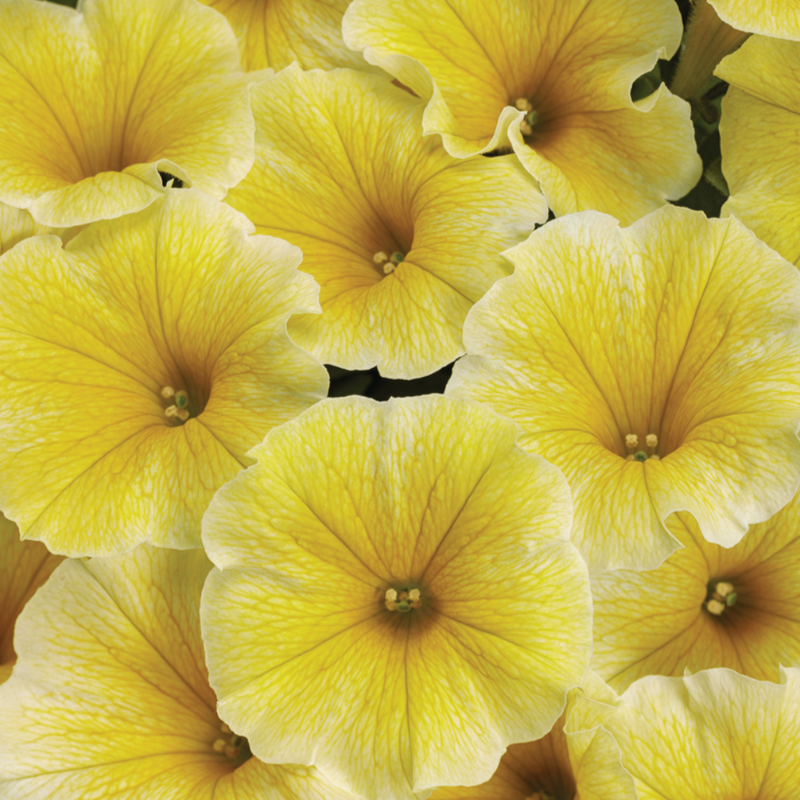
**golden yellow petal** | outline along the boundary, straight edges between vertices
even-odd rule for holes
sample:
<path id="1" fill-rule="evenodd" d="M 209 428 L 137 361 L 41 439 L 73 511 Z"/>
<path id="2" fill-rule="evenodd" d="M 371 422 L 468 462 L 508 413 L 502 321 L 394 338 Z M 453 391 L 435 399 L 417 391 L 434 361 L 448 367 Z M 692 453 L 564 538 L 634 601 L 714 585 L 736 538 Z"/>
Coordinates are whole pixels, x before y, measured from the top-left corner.
<path id="1" fill-rule="evenodd" d="M 723 207 L 723 215 L 736 215 L 764 241 L 793 263 L 800 264 L 800 236 L 795 221 L 800 211 L 796 188 L 800 179 L 798 129 L 797 116 L 800 111 L 800 81 L 796 78 L 800 65 L 800 43 L 753 36 L 736 52 L 724 59 L 715 72 L 731 85 L 724 99 L 720 130 L 724 174 L 732 194 Z"/>
<path id="2" fill-rule="evenodd" d="M 314 311 L 316 291 L 312 278 L 298 273 L 299 252 L 285 242 L 251 234 L 251 224 L 228 207 L 192 189 L 172 192 L 144 211 L 118 221 L 90 226 L 64 248 L 52 236 L 25 240 L 1 258 L 4 292 L 0 302 L 0 346 L 5 366 L 1 381 L 5 412 L 0 428 L 3 464 L 2 503 L 27 537 L 41 539 L 54 551 L 74 555 L 119 553 L 146 539 L 163 546 L 188 547 L 199 545 L 200 519 L 215 490 L 248 462 L 244 455 L 272 427 L 299 413 L 326 392 L 327 376 L 320 364 L 290 342 L 284 328 L 292 310 Z M 166 414 L 170 403 L 161 393 L 165 387 L 187 392 L 190 418 L 184 423 Z"/>
<path id="3" fill-rule="evenodd" d="M 796 754 L 800 745 L 800 721 L 796 712 L 800 694 L 800 671 L 793 669 L 782 670 L 781 685 L 753 680 L 726 669 L 713 669 L 683 678 L 650 677 L 639 680 L 629 688 L 616 704 L 605 705 L 587 698 L 577 700 L 583 707 L 583 723 L 600 724 L 613 735 L 621 750 L 622 764 L 633 775 L 639 800 L 661 800 L 666 797 L 695 798 L 699 800 L 750 800 L 755 797 L 790 800 L 796 792 L 797 782 Z"/>
<path id="4" fill-rule="evenodd" d="M 255 753 L 264 760 L 314 764 L 334 783 L 361 796 L 409 798 L 443 784 L 478 783 L 490 777 L 506 745 L 546 734 L 562 710 L 567 688 L 581 681 L 589 632 L 583 563 L 566 537 L 571 513 L 563 478 L 553 467 L 515 448 L 516 427 L 478 405 L 431 396 L 380 404 L 361 398 L 322 401 L 296 420 L 273 430 L 251 453 L 259 462 L 218 491 L 204 519 L 203 541 L 216 566 L 204 590 L 202 616 L 207 657 L 222 717 L 247 736 Z"/>
<path id="5" fill-rule="evenodd" d="M 594 572 L 616 568 L 655 568 L 676 545 L 662 524 L 674 510 L 688 510 L 696 518 L 705 538 L 728 547 L 738 543 L 750 524 L 766 520 L 795 493 L 800 459 L 798 436 L 798 279 L 797 272 L 735 220 L 716 221 L 683 209 L 664 208 L 621 231 L 613 219 L 589 212 L 551 222 L 507 254 L 517 267 L 513 276 L 498 282 L 470 312 L 463 334 L 469 355 L 457 363 L 447 393 L 483 402 L 520 423 L 524 433 L 519 444 L 557 464 L 570 482 L 575 504 L 574 538 Z"/>
<path id="6" fill-rule="evenodd" d="M 557 216 L 586 209 L 594 209 L 611 214 L 627 225 L 649 212 L 685 195 L 701 177 L 702 165 L 694 146 L 694 130 L 690 120 L 689 105 L 662 86 L 655 95 L 624 108 L 580 111 L 544 124 L 530 136 L 523 138 L 517 126 L 509 130 L 510 141 L 521 162 L 539 181 L 549 205 Z"/>
<path id="7" fill-rule="evenodd" d="M 72 226 L 141 210 L 163 193 L 161 169 L 218 198 L 245 175 L 252 164 L 253 123 L 248 100 L 248 79 L 241 72 L 235 39 L 228 24 L 216 13 L 190 0 L 85 0 L 79 12 L 61 6 L 29 0 L 8 0 L 1 8 L 0 81 L 4 88 L 0 104 L 0 200 L 29 210 L 38 223 L 54 226 Z"/>
<path id="8" fill-rule="evenodd" d="M 322 2 L 315 0 L 200 0 L 206 5 L 213 7 L 227 18 L 236 33 L 244 67 L 249 71 L 271 67 L 279 71 L 296 60 L 303 69 L 349 67 L 357 69 L 370 69 L 362 57 L 345 46 L 342 39 L 341 28 L 343 15 L 350 0 L 329 0 Z"/>
<path id="9" fill-rule="evenodd" d="M 40 586 L 44 584 L 63 558 L 52 554 L 39 542 L 21 542 L 17 526 L 0 514 L 0 684 L 10 677 L 12 667 L 16 660 L 13 641 L 16 620 L 24 607 Z"/>
<path id="10" fill-rule="evenodd" d="M 800 40 L 800 9 L 794 3 L 783 0 L 732 0 L 709 0 L 720 18 L 736 29 L 783 39 Z"/>
<path id="11" fill-rule="evenodd" d="M 347 70 L 304 72 L 294 65 L 253 90 L 253 106 L 258 128 L 256 165 L 246 179 L 229 193 L 226 201 L 251 218 L 259 232 L 281 236 L 303 249 L 303 268 L 320 283 L 321 316 L 294 317 L 289 326 L 293 340 L 323 361 L 352 370 L 376 366 L 387 377 L 410 379 L 431 373 L 462 354 L 461 329 L 468 309 L 498 279 L 510 273 L 500 251 L 523 240 L 546 215 L 546 205 L 534 181 L 512 157 L 458 162 L 446 154 L 437 139 L 421 137 L 422 105 L 383 78 Z"/>
<path id="12" fill-rule="evenodd" d="M 33 235 L 56 235 L 61 237 L 63 241 L 68 241 L 78 230 L 57 229 L 42 225 L 35 222 L 29 212 L 0 203 L 0 254 L 8 250 L 20 241 Z"/>

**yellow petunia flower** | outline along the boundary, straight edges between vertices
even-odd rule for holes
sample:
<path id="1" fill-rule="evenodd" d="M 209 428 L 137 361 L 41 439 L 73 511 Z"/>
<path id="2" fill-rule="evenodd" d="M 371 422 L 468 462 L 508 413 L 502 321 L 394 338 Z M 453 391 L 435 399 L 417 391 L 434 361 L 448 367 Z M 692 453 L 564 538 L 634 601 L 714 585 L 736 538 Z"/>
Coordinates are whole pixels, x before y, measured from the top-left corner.
<path id="1" fill-rule="evenodd" d="M 364 798 L 415 798 L 438 786 L 488 781 L 507 745 L 544 736 L 562 712 L 567 689 L 579 683 L 588 664 L 591 618 L 586 567 L 568 540 L 571 511 L 567 486 L 557 469 L 515 447 L 516 425 L 475 404 L 429 396 L 380 404 L 359 397 L 322 401 L 296 420 L 273 430 L 253 452 L 259 463 L 219 490 L 203 521 L 203 541 L 215 565 L 204 590 L 201 614 L 210 678 L 218 696 L 220 717 L 248 738 L 254 753 L 267 762 L 312 763 L 335 784 Z"/>
<path id="2" fill-rule="evenodd" d="M 249 106 L 247 78 L 242 72 L 234 35 L 223 18 L 192 0 L 82 0 L 79 11 L 39 0 L 5 0 L 0 5 L 0 141 L 0 201 L 29 211 L 39 224 L 63 227 L 116 217 L 145 208 L 163 194 L 165 184 L 194 186 L 218 198 L 248 173 L 253 157 L 253 121 Z"/>
<path id="3" fill-rule="evenodd" d="M 794 0 L 708 0 L 722 20 L 738 30 L 784 39 L 800 40 L 800 5 Z"/>
<path id="4" fill-rule="evenodd" d="M 248 744 L 221 721 L 215 711 L 216 698 L 208 682 L 199 623 L 199 602 L 204 581 L 211 566 L 203 552 L 162 550 L 144 545 L 123 556 L 64 563 L 28 605 L 18 624 L 19 663 L 11 679 L 0 688 L 0 795 L 5 798 L 88 800 L 112 797 L 119 800 L 347 800 L 346 796 L 308 767 L 269 766 L 250 756 Z"/>
<path id="5" fill-rule="evenodd" d="M 800 274 L 735 220 L 709 220 L 701 213 L 668 206 L 621 231 L 616 220 L 590 211 L 551 222 L 506 254 L 517 267 L 514 275 L 497 283 L 471 311 L 463 333 L 468 355 L 456 364 L 447 393 L 483 402 L 518 422 L 524 431 L 519 446 L 543 456 L 564 471 L 573 493 L 576 517 L 572 536 L 594 573 L 609 569 L 656 568 L 678 545 L 662 524 L 674 510 L 690 511 L 706 539 L 730 548 L 743 537 L 749 524 L 766 520 L 793 496 L 800 478 L 800 328 Z"/>
<path id="6" fill-rule="evenodd" d="M 343 20 L 344 41 L 428 101 L 423 120 L 425 134 L 440 134 L 447 151 L 459 159 L 509 145 L 538 182 L 556 216 L 588 208 L 605 211 L 628 223 L 688 192 L 700 178 L 702 166 L 696 151 L 688 105 L 663 87 L 646 98 L 633 103 L 630 94 L 632 82 L 678 48 L 682 31 L 680 12 L 672 0 L 504 0 L 491 6 L 471 0 L 411 0 L 400 4 L 379 0 L 353 0 Z"/>
<path id="7" fill-rule="evenodd" d="M 317 289 L 310 277 L 299 273 L 300 251 L 283 241 L 249 235 L 253 228 L 241 214 L 195 190 L 174 190 L 138 214 L 89 226 L 64 248 L 55 236 L 26 239 L 0 258 L 0 359 L 4 365 L 0 379 L 0 508 L 18 523 L 24 537 L 43 540 L 52 551 L 74 556 L 120 553 L 146 540 L 161 546 L 185 548 L 200 545 L 200 519 L 215 490 L 250 462 L 243 455 L 273 427 L 293 417 L 325 394 L 328 380 L 323 366 L 290 342 L 284 327 L 293 310 L 314 311 Z"/>
<path id="8" fill-rule="evenodd" d="M 635 680 L 646 675 L 682 675 L 686 667 L 693 671 L 724 666 L 760 680 L 779 680 L 779 665 L 800 667 L 800 495 L 766 522 L 753 526 L 740 543 L 728 550 L 705 541 L 693 519 L 688 514 L 674 514 L 667 522 L 668 531 L 683 545 L 656 570 L 647 572 L 618 571 L 606 573 L 593 581 L 595 643 L 592 666 L 616 691 L 622 691 Z"/>
<path id="9" fill-rule="evenodd" d="M 639 800 L 662 800 L 669 797 L 684 800 L 796 800 L 798 787 L 797 755 L 800 750 L 800 669 L 781 670 L 781 685 L 754 680 L 727 669 L 713 669 L 682 678 L 650 677 L 635 682 L 619 699 L 604 702 L 588 696 L 580 699 L 567 725 L 567 731 L 599 725 L 613 735 L 621 751 L 621 765 L 632 774 Z"/>
<path id="10" fill-rule="evenodd" d="M 800 198 L 796 189 L 800 181 L 800 59 L 800 43 L 753 36 L 739 50 L 722 61 L 714 73 L 731 84 L 723 101 L 720 128 L 723 172 L 732 195 L 722 208 L 723 215 L 736 215 L 764 241 L 793 263 L 800 266 L 800 232 L 796 223 L 800 210 Z"/>
<path id="11" fill-rule="evenodd" d="M 296 60 L 303 69 L 347 67 L 370 69 L 361 56 L 346 47 L 341 34 L 342 18 L 350 0 L 230 0 L 199 0 L 225 15 L 236 33 L 244 66 L 248 70 L 257 70 L 269 67 L 280 70 Z"/>
<path id="12" fill-rule="evenodd" d="M 284 237 L 304 250 L 303 268 L 321 284 L 322 316 L 298 316 L 289 323 L 292 339 L 323 361 L 349 369 L 368 369 L 378 364 L 381 374 L 394 378 L 414 378 L 433 372 L 464 352 L 460 334 L 467 311 L 495 281 L 511 272 L 500 251 L 523 240 L 548 215 L 543 197 L 533 181 L 512 157 L 458 161 L 447 155 L 437 141 L 420 136 L 423 105 L 383 78 L 346 70 L 304 73 L 295 65 L 253 90 L 252 100 L 257 127 L 256 164 L 249 175 L 225 200 L 252 219 L 258 231 Z"/>
<path id="13" fill-rule="evenodd" d="M 21 542 L 17 526 L 0 514 L 0 685 L 10 677 L 16 658 L 13 642 L 16 621 L 23 608 L 39 587 L 43 585 L 63 558 L 52 554 L 39 542 Z"/>
<path id="14" fill-rule="evenodd" d="M 631 777 L 619 762 L 619 750 L 610 734 L 602 729 L 567 733 L 564 729 L 565 720 L 569 718 L 575 702 L 581 693 L 588 692 L 595 698 L 605 698 L 614 695 L 597 676 L 590 672 L 584 678 L 583 687 L 570 690 L 565 711 L 548 734 L 536 741 L 511 745 L 501 759 L 498 769 L 489 781 L 478 786 L 445 788 L 433 792 L 430 800 L 638 800 Z"/>

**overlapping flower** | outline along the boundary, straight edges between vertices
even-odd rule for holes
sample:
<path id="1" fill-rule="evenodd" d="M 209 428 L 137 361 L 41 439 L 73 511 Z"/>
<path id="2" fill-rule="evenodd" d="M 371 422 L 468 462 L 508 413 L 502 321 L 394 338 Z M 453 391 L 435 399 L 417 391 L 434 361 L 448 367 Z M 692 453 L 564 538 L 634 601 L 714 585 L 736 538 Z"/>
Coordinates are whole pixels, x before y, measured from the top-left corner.
<path id="1" fill-rule="evenodd" d="M 716 0 L 76 0 L 0 0 L 0 798 L 25 800 L 782 800 L 800 798 L 800 499 L 800 244 L 797 217 L 800 10 L 795 2 Z"/>

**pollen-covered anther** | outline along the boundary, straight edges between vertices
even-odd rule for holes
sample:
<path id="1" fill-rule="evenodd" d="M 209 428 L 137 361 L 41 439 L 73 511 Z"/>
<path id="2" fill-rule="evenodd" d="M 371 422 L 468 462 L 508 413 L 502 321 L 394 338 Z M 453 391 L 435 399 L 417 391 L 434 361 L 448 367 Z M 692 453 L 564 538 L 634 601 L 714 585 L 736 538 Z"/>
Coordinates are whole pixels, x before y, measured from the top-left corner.
<path id="1" fill-rule="evenodd" d="M 537 121 L 538 116 L 531 103 L 527 98 L 519 98 L 514 102 L 517 109 L 527 113 L 520 123 L 520 130 L 523 135 L 527 136 L 533 134 L 533 128 Z"/>
<path id="2" fill-rule="evenodd" d="M 626 448 L 633 449 L 638 447 L 638 436 L 635 434 L 628 434 L 625 437 Z"/>
<path id="3" fill-rule="evenodd" d="M 737 603 L 738 596 L 732 583 L 725 581 L 720 581 L 715 584 L 710 595 L 705 604 L 706 609 L 711 613 L 717 616 L 721 615 L 725 609 L 731 607 Z"/>
<path id="4" fill-rule="evenodd" d="M 658 439 L 657 435 L 653 434 L 648 434 L 646 437 L 646 446 L 653 448 L 657 447 L 658 443 Z"/>
<path id="5" fill-rule="evenodd" d="M 397 590 L 391 588 L 386 591 L 385 598 L 385 605 L 388 610 L 404 613 L 412 609 L 417 609 L 421 607 L 421 594 L 419 589 L 401 590 L 398 594 Z"/>
<path id="6" fill-rule="evenodd" d="M 398 251 L 395 251 L 384 265 L 383 270 L 386 275 L 391 274 L 404 259 L 404 254 Z"/>
<path id="7" fill-rule="evenodd" d="M 381 251 L 375 253 L 373 257 L 373 261 L 378 265 L 380 265 L 389 260 L 389 258 L 385 252 Z"/>
<path id="8" fill-rule="evenodd" d="M 175 417 L 184 422 L 190 418 L 190 413 L 187 407 L 189 402 L 188 395 L 184 390 L 176 391 L 171 387 L 168 386 L 163 388 L 161 394 L 166 399 L 174 399 L 174 404 L 165 408 L 165 415 L 170 418 Z"/>
<path id="9" fill-rule="evenodd" d="M 226 738 L 220 738 L 214 741 L 212 748 L 215 752 L 226 756 L 227 758 L 234 759 L 238 757 L 245 742 L 244 738 L 232 732 L 227 725 L 223 724 L 220 729 Z"/>

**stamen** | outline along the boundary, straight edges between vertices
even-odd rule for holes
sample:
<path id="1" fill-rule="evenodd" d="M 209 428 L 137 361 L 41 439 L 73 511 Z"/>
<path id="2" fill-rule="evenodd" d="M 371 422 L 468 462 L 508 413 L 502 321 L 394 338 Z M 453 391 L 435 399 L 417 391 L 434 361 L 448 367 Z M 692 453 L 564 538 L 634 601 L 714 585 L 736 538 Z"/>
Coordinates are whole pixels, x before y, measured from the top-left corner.
<path id="1" fill-rule="evenodd" d="M 190 415 L 189 411 L 185 408 L 177 408 L 177 415 L 181 421 L 186 421 L 189 419 Z"/>
<path id="2" fill-rule="evenodd" d="M 385 252 L 381 251 L 375 253 L 373 257 L 373 261 L 378 265 L 382 264 L 388 260 L 388 257 Z"/>
<path id="3" fill-rule="evenodd" d="M 178 416 L 179 409 L 175 405 L 171 405 L 165 409 L 165 416 L 170 417 Z"/>
<path id="4" fill-rule="evenodd" d="M 528 99 L 523 97 L 524 98 L 519 98 L 515 101 L 515 105 L 518 110 L 526 112 L 529 112 L 533 110 L 533 106 Z"/>
<path id="5" fill-rule="evenodd" d="M 166 386 L 161 389 L 161 394 L 164 399 L 168 399 L 172 398 L 175 394 L 175 390 L 170 386 Z"/>
<path id="6" fill-rule="evenodd" d="M 727 581 L 719 581 L 714 587 L 705 604 L 706 609 L 711 613 L 717 616 L 721 615 L 725 609 L 733 606 L 736 604 L 738 597 L 733 584 Z"/>
<path id="7" fill-rule="evenodd" d="M 401 590 L 398 594 L 397 590 L 391 588 L 386 590 L 385 599 L 385 605 L 388 610 L 404 613 L 412 609 L 417 609 L 421 607 L 421 594 L 419 589 Z"/>
<path id="8" fill-rule="evenodd" d="M 220 727 L 221 732 L 224 734 L 231 734 L 232 732 L 231 728 L 226 724 L 222 723 Z"/>
<path id="9" fill-rule="evenodd" d="M 646 437 L 646 446 L 653 448 L 657 447 L 658 443 L 658 437 L 654 434 L 648 434 Z"/>
<path id="10" fill-rule="evenodd" d="M 213 750 L 218 753 L 223 753 L 227 745 L 223 739 L 217 739 L 212 746 Z"/>
<path id="11" fill-rule="evenodd" d="M 635 434 L 628 434 L 625 438 L 626 447 L 630 449 L 635 449 L 638 445 L 638 436 Z"/>

